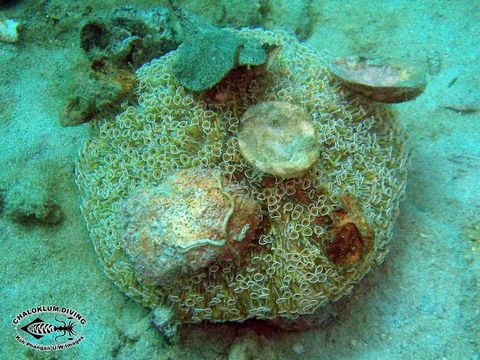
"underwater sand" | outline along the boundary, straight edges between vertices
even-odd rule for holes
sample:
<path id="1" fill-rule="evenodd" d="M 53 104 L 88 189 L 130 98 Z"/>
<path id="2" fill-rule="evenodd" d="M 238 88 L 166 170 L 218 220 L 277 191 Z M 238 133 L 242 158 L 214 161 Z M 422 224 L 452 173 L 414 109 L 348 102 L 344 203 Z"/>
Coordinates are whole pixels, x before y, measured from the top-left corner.
<path id="1" fill-rule="evenodd" d="M 473 228 L 480 224 L 480 52 L 478 37 L 480 30 L 480 3 L 473 1 L 410 1 L 406 0 L 382 1 L 359 0 L 350 3 L 331 1 L 279 1 L 268 17 L 262 18 L 252 0 L 242 2 L 250 18 L 235 22 L 234 11 L 229 12 L 235 25 L 261 21 L 270 27 L 297 30 L 311 47 L 328 50 L 334 57 L 355 54 L 370 56 L 390 56 L 423 67 L 428 74 L 428 86 L 424 94 L 414 101 L 393 106 L 398 110 L 401 124 L 408 134 L 412 155 L 406 195 L 387 259 L 357 286 L 352 296 L 334 305 L 334 313 L 321 328 L 299 333 L 271 332 L 260 336 L 261 359 L 269 356 L 282 359 L 480 359 L 480 231 Z M 249 331 L 245 326 L 203 325 L 184 329 L 180 344 L 169 346 L 149 323 L 148 311 L 119 292 L 102 272 L 79 210 L 80 197 L 73 178 L 74 163 L 81 141 L 88 136 L 86 126 L 66 128 L 60 126 L 58 120 L 66 94 L 61 85 L 74 75 L 84 56 L 79 46 L 79 23 L 85 19 L 84 8 L 90 4 L 95 16 L 127 3 L 120 1 L 83 1 L 78 6 L 75 1 L 23 1 L 0 9 L 0 13 L 26 25 L 17 44 L 0 44 L 0 188 L 7 192 L 17 190 L 27 198 L 36 196 L 38 189 L 45 189 L 63 209 L 64 219 L 59 226 L 21 225 L 0 214 L 1 285 L 0 322 L 0 359 L 226 359 L 235 339 Z M 29 350 L 15 341 L 11 319 L 22 310 L 41 304 L 56 304 L 76 309 L 87 319 L 84 342 L 70 350 L 43 354 Z M 209 1 L 190 6 L 213 20 L 221 20 L 218 4 L 228 1 Z M 160 6 L 157 1 L 141 1 L 137 7 Z M 49 17 L 53 14 L 61 19 L 55 30 Z M 302 17 L 302 11 L 309 11 L 316 16 Z"/>

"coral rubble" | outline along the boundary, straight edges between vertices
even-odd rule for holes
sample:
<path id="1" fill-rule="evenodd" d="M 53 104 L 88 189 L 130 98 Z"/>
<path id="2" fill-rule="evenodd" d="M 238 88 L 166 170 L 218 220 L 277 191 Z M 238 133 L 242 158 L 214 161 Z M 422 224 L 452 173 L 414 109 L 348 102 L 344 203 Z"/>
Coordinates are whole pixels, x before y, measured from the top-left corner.
<path id="1" fill-rule="evenodd" d="M 110 15 L 91 19 L 82 26 L 80 33 L 80 45 L 90 62 L 89 67 L 84 73 L 72 80 L 68 90 L 70 94 L 60 118 L 60 123 L 64 126 L 75 126 L 114 112 L 118 110 L 119 104 L 123 101 L 128 101 L 136 81 L 134 70 L 144 63 L 169 51 L 178 46 L 178 42 L 169 10 L 161 7 L 151 9 L 147 11 L 137 10 L 131 7 L 126 7 L 114 12 Z"/>
<path id="2" fill-rule="evenodd" d="M 82 26 L 80 37 L 81 47 L 92 62 L 109 61 L 119 68 L 132 67 L 136 68 L 151 59 L 167 52 L 179 45 L 175 37 L 175 31 L 172 24 L 170 11 L 162 7 L 154 8 L 148 11 L 138 10 L 131 7 L 125 7 L 112 13 L 111 16 L 91 19 Z"/>
<path id="3" fill-rule="evenodd" d="M 14 221 L 22 224 L 37 223 L 41 223 L 49 225 L 54 225 L 60 223 L 63 218 L 63 212 L 59 205 L 54 201 L 48 191 L 40 187 L 36 187 L 28 189 L 23 186 L 25 185 L 21 183 L 15 185 L 6 193 L 5 204 L 5 212 L 8 217 Z"/>

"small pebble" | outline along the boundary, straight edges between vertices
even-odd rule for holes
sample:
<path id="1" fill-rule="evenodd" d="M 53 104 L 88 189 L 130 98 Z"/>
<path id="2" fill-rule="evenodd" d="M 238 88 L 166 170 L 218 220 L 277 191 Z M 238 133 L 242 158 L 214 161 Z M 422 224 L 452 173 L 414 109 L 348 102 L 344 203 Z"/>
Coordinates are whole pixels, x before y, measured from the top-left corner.
<path id="1" fill-rule="evenodd" d="M 11 19 L 0 19 L 0 41 L 10 43 L 14 43 L 18 41 L 18 31 L 20 28 L 20 24 L 17 22 Z"/>
<path id="2" fill-rule="evenodd" d="M 303 344 L 298 342 L 294 344 L 293 343 L 292 350 L 293 352 L 298 355 L 302 355 L 305 351 L 305 348 Z"/>

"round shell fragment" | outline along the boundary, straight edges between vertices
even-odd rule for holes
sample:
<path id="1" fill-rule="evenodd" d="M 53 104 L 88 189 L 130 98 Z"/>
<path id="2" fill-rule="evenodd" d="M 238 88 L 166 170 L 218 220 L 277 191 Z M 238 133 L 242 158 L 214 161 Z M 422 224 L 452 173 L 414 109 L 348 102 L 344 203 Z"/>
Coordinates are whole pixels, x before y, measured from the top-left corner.
<path id="1" fill-rule="evenodd" d="M 345 85 L 354 91 L 364 95 L 376 101 L 386 103 L 396 103 L 408 101 L 413 99 L 420 95 L 424 90 L 426 86 L 426 80 L 424 75 L 415 69 L 399 65 L 387 64 L 382 64 L 362 57 L 350 56 L 351 57 L 339 58 L 333 61 L 331 68 L 332 73 L 343 81 Z"/>
<path id="2" fill-rule="evenodd" d="M 314 126 L 310 117 L 302 107 L 285 102 L 275 101 L 267 101 L 255 105 L 249 108 L 244 114 L 241 121 L 241 129 L 238 135 L 238 140 L 240 151 L 243 157 L 256 168 L 266 173 L 284 178 L 294 178 L 302 175 L 319 159 L 319 150 L 317 144 L 317 138 Z"/>
<path id="3" fill-rule="evenodd" d="M 231 258 L 238 255 L 248 244 L 260 220 L 259 209 L 256 202 L 236 189 L 223 187 L 221 176 L 211 169 L 180 170 L 169 176 L 158 186 L 140 188 L 125 200 L 120 206 L 120 218 L 123 234 L 122 245 L 137 271 L 137 277 L 140 281 L 162 285 L 174 282 L 177 277 L 195 272 L 213 262 Z"/>

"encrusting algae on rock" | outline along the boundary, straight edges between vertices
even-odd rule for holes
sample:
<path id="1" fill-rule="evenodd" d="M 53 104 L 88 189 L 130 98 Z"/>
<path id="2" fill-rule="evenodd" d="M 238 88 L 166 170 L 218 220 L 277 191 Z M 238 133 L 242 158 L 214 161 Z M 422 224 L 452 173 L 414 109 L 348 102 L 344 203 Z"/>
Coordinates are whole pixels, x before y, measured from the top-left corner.
<path id="1" fill-rule="evenodd" d="M 234 69 L 207 91 L 191 92 L 181 85 L 173 75 L 177 52 L 173 51 L 141 67 L 137 72 L 138 105 L 128 106 L 114 119 L 107 119 L 95 124 L 98 134 L 85 142 L 76 166 L 77 182 L 83 193 L 82 211 L 97 253 L 107 275 L 127 294 L 148 307 L 169 306 L 179 321 L 184 323 L 238 321 L 249 319 L 296 319 L 350 293 L 354 285 L 385 257 L 405 185 L 407 156 L 403 136 L 392 113 L 383 106 L 344 88 L 329 71 L 324 57 L 283 32 L 246 29 L 240 31 L 230 30 L 235 36 L 277 46 L 280 51 L 267 71 L 253 73 L 246 66 Z M 269 103 L 304 113 L 301 123 L 310 124 L 306 133 L 291 134 L 297 139 L 286 139 L 282 133 L 268 135 L 279 147 L 284 140 L 297 141 L 304 137 L 306 147 L 298 147 L 312 158 L 287 175 L 252 161 L 248 137 L 242 140 L 243 122 L 255 108 Z M 164 270 L 162 257 L 171 263 Z M 169 198 L 161 193 L 169 186 Z"/>

